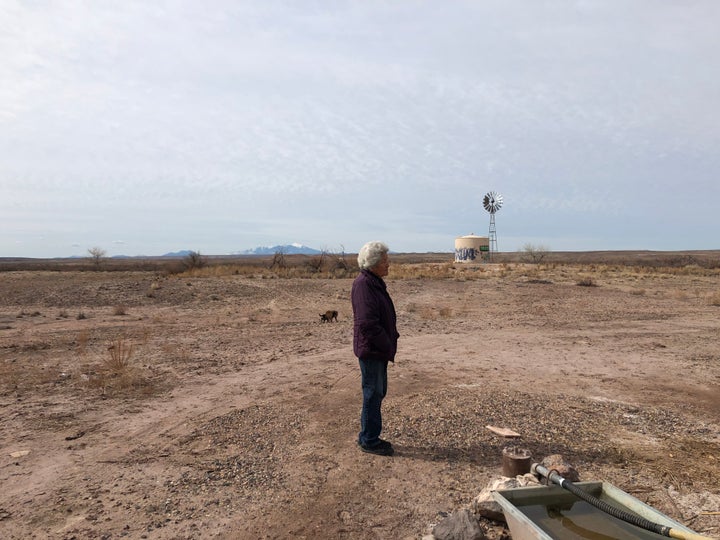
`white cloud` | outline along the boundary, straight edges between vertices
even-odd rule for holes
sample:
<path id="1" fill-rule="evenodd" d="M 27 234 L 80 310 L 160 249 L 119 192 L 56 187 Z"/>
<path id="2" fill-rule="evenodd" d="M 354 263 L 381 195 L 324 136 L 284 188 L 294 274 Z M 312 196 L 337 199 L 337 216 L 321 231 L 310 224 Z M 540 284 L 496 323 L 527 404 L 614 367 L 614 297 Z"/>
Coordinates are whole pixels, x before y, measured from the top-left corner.
<path id="1" fill-rule="evenodd" d="M 717 197 L 720 78 L 712 60 L 719 44 L 720 5 L 708 0 L 681 6 L 640 0 L 629 2 L 453 2 L 449 3 L 383 2 L 216 2 L 211 8 L 193 2 L 99 4 L 70 1 L 46 3 L 5 2 L 0 9 L 0 81 L 0 132 L 0 227 L 17 232 L 0 251 L 14 255 L 18 239 L 29 246 L 24 231 L 69 230 L 82 237 L 97 231 L 93 244 L 110 244 L 119 237 L 141 253 L 152 229 L 154 245 L 213 242 L 213 249 L 235 251 L 259 244 L 301 240 L 282 236 L 297 230 L 308 244 L 339 244 L 377 230 L 410 245 L 436 249 L 444 235 L 465 234 L 486 220 L 479 205 L 483 193 L 493 188 L 508 197 L 502 216 L 517 238 L 581 226 L 577 219 L 594 220 L 582 242 L 595 235 L 598 244 L 615 242 L 606 222 L 639 212 L 660 225 L 673 204 L 696 214 Z M 53 243 L 33 239 L 28 252 L 40 254 L 73 234 L 60 232 Z M 326 215 L 335 216 L 333 228 L 322 226 Z M 235 221 L 242 235 L 224 233 Z M 153 228 L 154 215 L 167 229 Z"/>

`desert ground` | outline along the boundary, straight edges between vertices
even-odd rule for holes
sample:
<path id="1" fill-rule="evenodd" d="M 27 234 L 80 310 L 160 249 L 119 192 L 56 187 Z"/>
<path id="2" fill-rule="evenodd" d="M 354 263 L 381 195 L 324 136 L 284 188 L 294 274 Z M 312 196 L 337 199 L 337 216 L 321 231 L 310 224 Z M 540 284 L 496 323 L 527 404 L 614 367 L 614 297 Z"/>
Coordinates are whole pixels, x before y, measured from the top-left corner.
<path id="1" fill-rule="evenodd" d="M 509 442 L 485 426 L 512 428 L 536 460 L 559 453 L 576 467 L 582 480 L 608 481 L 697 532 L 720 538 L 720 252 L 659 257 L 649 253 L 606 259 L 548 257 L 454 265 L 451 254 L 412 258 L 392 255 L 387 285 L 396 306 L 401 334 L 398 357 L 389 369 L 389 391 L 384 406 L 384 435 L 397 449 L 392 458 L 361 453 L 356 444 L 361 400 L 359 370 L 352 352 L 352 314 L 349 296 L 354 268 L 284 267 L 224 260 L 199 268 L 79 266 L 75 263 L 0 262 L 0 539 L 117 539 L 274 538 L 415 539 L 431 534 L 434 524 L 467 505 L 501 470 L 501 451 Z M 481 521 L 491 537 L 509 536 L 500 523 Z M 321 323 L 319 314 L 331 309 L 339 312 L 338 322 Z"/>

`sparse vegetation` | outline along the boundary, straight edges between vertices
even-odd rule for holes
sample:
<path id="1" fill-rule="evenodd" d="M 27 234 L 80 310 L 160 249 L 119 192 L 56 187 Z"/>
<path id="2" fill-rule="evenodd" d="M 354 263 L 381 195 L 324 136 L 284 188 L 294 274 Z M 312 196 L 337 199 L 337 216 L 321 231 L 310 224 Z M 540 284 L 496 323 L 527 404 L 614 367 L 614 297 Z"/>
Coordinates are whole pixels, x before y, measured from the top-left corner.
<path id="1" fill-rule="evenodd" d="M 130 361 L 134 352 L 134 348 L 132 344 L 122 339 L 116 339 L 108 348 L 109 356 L 106 360 L 105 366 L 112 374 L 120 374 L 126 371 L 130 366 Z"/>
<path id="2" fill-rule="evenodd" d="M 280 269 L 284 269 L 286 266 L 285 256 L 285 252 L 284 248 L 278 248 L 275 253 L 271 262 L 270 267 L 272 269 L 276 268 Z"/>
<path id="3" fill-rule="evenodd" d="M 128 340 L 121 338 L 113 341 L 107 348 L 108 352 L 101 367 L 88 378 L 87 383 L 89 387 L 100 389 L 104 394 L 133 391 L 138 391 L 142 394 L 150 394 L 154 388 L 152 381 L 143 375 L 139 367 L 132 362 L 135 349 L 133 344 Z"/>
<path id="4" fill-rule="evenodd" d="M 102 263 L 106 256 L 106 251 L 101 248 L 96 246 L 88 249 L 88 253 L 95 269 L 99 269 Z"/>
<path id="5" fill-rule="evenodd" d="M 84 355 L 87 351 L 87 347 L 89 340 L 90 335 L 88 329 L 83 329 L 78 333 L 77 340 L 78 354 Z"/>
<path id="6" fill-rule="evenodd" d="M 207 263 L 204 257 L 198 252 L 194 251 L 190 251 L 183 260 L 183 267 L 185 271 L 191 271 L 198 270 L 205 267 Z"/>
<path id="7" fill-rule="evenodd" d="M 311 272 L 317 273 L 321 271 L 326 261 L 327 255 L 327 251 L 323 250 L 320 254 L 310 257 L 306 263 Z"/>
<path id="8" fill-rule="evenodd" d="M 549 252 L 549 248 L 545 246 L 541 245 L 535 245 L 530 243 L 526 243 L 522 248 L 523 258 L 524 261 L 534 264 L 538 264 L 542 262 L 546 257 Z"/>

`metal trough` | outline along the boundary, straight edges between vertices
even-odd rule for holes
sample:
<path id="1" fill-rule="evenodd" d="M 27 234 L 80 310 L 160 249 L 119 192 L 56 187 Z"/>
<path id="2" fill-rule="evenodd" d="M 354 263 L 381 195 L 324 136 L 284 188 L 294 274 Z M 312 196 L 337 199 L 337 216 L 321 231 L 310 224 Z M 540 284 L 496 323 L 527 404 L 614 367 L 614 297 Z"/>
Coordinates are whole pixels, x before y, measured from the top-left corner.
<path id="1" fill-rule="evenodd" d="M 655 540 L 666 538 L 653 532 L 635 527 L 598 510 L 558 485 L 550 485 L 499 490 L 492 493 L 494 500 L 501 506 L 510 530 L 513 540 L 614 540 Z M 689 529 L 607 482 L 579 482 L 574 484 L 612 505 L 654 522 L 687 532 L 693 532 Z"/>

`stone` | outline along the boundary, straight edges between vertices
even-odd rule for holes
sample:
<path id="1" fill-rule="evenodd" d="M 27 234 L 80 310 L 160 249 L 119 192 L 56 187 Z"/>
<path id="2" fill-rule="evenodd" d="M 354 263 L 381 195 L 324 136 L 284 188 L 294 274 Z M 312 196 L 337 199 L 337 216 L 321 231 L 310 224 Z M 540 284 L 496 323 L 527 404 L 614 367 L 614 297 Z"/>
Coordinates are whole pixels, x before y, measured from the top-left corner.
<path id="1" fill-rule="evenodd" d="M 555 470 L 562 477 L 572 482 L 578 482 L 580 478 L 578 471 L 567 461 L 559 454 L 555 454 L 545 457 L 540 463 L 550 471 Z"/>
<path id="2" fill-rule="evenodd" d="M 504 490 L 533 485 L 539 485 L 537 478 L 533 475 L 529 473 L 528 474 L 516 476 L 515 478 L 501 477 L 490 482 L 475 498 L 470 505 L 470 509 L 473 513 L 494 521 L 505 522 L 505 517 L 501 507 L 492 497 L 492 491 Z"/>
<path id="3" fill-rule="evenodd" d="M 464 509 L 453 513 L 436 525 L 433 529 L 432 533 L 436 540 L 485 540 L 486 536 L 482 528 L 475 515 L 468 509 Z"/>

